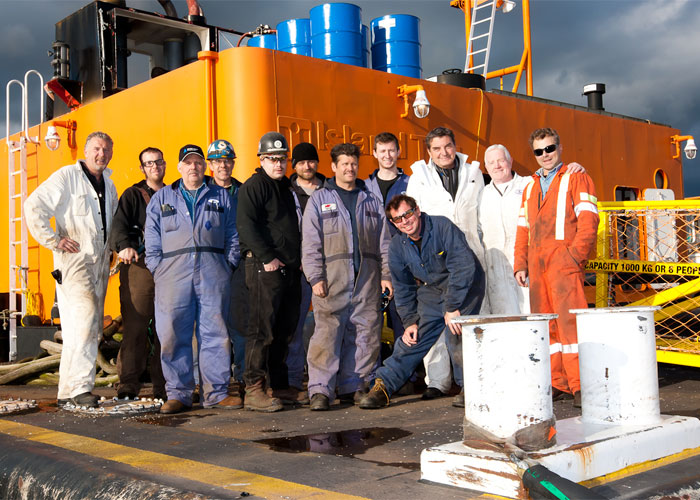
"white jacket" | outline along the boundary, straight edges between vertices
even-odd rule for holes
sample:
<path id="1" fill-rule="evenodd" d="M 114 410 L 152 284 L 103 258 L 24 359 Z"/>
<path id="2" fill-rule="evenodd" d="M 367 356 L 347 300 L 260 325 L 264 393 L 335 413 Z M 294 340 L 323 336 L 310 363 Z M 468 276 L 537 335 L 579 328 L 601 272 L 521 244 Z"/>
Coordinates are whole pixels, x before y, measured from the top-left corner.
<path id="1" fill-rule="evenodd" d="M 105 186 L 106 233 L 108 237 L 105 243 L 100 210 L 100 204 L 94 189 L 85 175 L 78 160 L 76 164 L 65 166 L 55 172 L 29 195 L 24 205 L 28 229 L 39 244 L 53 251 L 55 267 L 62 271 L 64 277 L 76 268 L 93 267 L 96 263 L 100 269 L 109 255 L 109 237 L 113 215 L 116 211 L 118 202 L 117 191 L 110 178 L 111 170 L 106 168 L 103 174 Z M 72 254 L 56 250 L 61 237 L 68 237 L 76 241 L 80 246 L 80 252 Z M 55 221 L 55 231 L 51 225 L 52 217 Z M 99 272 L 94 277 L 99 278 Z"/>
<path id="2" fill-rule="evenodd" d="M 485 186 L 481 196 L 478 219 L 486 256 L 487 294 L 493 314 L 524 314 L 530 312 L 529 299 L 529 289 L 518 286 L 514 278 L 513 264 L 514 260 L 514 250 L 518 218 L 521 205 L 523 191 L 530 181 L 531 177 L 522 177 L 514 172 L 513 179 L 502 196 L 492 183 Z"/>
<path id="3" fill-rule="evenodd" d="M 457 152 L 457 157 L 459 161 L 458 182 L 458 188 L 455 199 L 444 188 L 440 177 L 432 160 L 427 163 L 423 160 L 417 161 L 411 166 L 412 174 L 409 180 L 406 193 L 415 199 L 421 211 L 431 215 L 438 215 L 445 216 L 459 227 L 465 235 L 468 243 L 485 269 L 484 252 L 478 232 L 477 216 L 479 196 L 484 187 L 483 175 L 479 167 L 479 162 L 467 162 L 468 156 Z"/>

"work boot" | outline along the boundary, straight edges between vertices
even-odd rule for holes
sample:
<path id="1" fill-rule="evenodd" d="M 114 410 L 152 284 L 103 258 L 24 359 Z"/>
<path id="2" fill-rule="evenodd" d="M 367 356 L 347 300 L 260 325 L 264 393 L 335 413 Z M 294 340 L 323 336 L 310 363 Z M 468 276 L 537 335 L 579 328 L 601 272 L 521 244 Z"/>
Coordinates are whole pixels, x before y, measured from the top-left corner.
<path id="1" fill-rule="evenodd" d="M 576 391 L 573 396 L 573 406 L 576 408 L 581 408 L 581 393 L 580 391 Z"/>
<path id="2" fill-rule="evenodd" d="M 362 399 L 367 394 L 366 390 L 360 389 L 356 391 L 351 393 L 342 394 L 338 396 L 339 402 L 346 404 L 351 404 L 358 405 Z"/>
<path id="3" fill-rule="evenodd" d="M 360 409 L 377 409 L 388 406 L 390 399 L 387 391 L 382 379 L 377 378 L 374 385 L 368 394 L 363 397 L 359 404 Z"/>
<path id="4" fill-rule="evenodd" d="M 192 406 L 188 406 L 176 399 L 170 399 L 162 405 L 159 411 L 162 414 L 175 414 L 190 410 Z"/>
<path id="5" fill-rule="evenodd" d="M 566 399 L 570 399 L 572 396 L 568 393 L 559 389 L 552 387 L 552 401 L 554 402 Z"/>
<path id="6" fill-rule="evenodd" d="M 135 400 L 138 396 L 139 395 L 129 392 L 119 392 L 117 396 L 117 399 L 124 400 Z"/>
<path id="7" fill-rule="evenodd" d="M 215 404 L 206 408 L 210 408 L 235 409 L 239 409 L 243 408 L 243 401 L 241 397 L 237 394 L 227 396 L 222 400 Z"/>
<path id="8" fill-rule="evenodd" d="M 454 397 L 452 401 L 452 406 L 460 408 L 465 408 L 464 389 L 462 389 L 459 394 Z"/>
<path id="9" fill-rule="evenodd" d="M 311 397 L 310 402 L 310 411 L 326 411 L 330 410 L 330 403 L 329 398 L 325 395 L 320 393 L 316 393 Z"/>
<path id="10" fill-rule="evenodd" d="M 432 400 L 447 396 L 447 395 L 437 388 L 432 387 L 428 387 L 423 393 L 421 397 L 422 400 Z"/>
<path id="11" fill-rule="evenodd" d="M 89 392 L 86 392 L 71 398 L 72 403 L 77 407 L 97 408 L 99 399 L 97 396 Z"/>
<path id="12" fill-rule="evenodd" d="M 69 404 L 72 404 L 72 402 L 70 398 L 66 398 L 68 399 L 57 399 L 57 406 L 60 410 Z"/>
<path id="13" fill-rule="evenodd" d="M 196 385 L 194 390 L 192 394 L 192 404 L 196 404 L 200 402 L 200 386 Z"/>
<path id="14" fill-rule="evenodd" d="M 272 389 L 268 388 L 267 393 L 270 396 L 281 400 L 283 404 L 290 405 L 309 405 L 309 398 L 307 392 L 291 386 L 286 389 Z"/>
<path id="15" fill-rule="evenodd" d="M 264 389 L 264 379 L 260 379 L 252 384 L 246 386 L 245 393 L 244 406 L 246 410 L 265 412 L 275 412 L 283 410 L 283 404 L 279 399 L 269 396 Z"/>

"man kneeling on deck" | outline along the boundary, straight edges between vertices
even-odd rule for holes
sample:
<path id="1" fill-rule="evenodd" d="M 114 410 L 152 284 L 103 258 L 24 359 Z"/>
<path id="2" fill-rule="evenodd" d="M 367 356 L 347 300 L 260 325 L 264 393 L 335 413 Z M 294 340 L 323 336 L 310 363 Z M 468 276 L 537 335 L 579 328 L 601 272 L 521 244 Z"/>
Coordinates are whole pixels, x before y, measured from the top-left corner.
<path id="1" fill-rule="evenodd" d="M 462 386 L 461 327 L 450 322 L 456 316 L 478 314 L 485 291 L 484 271 L 468 245 L 462 231 L 445 217 L 422 214 L 414 199 L 402 194 L 394 197 L 386 206 L 387 218 L 401 231 L 392 238 L 389 253 L 389 264 L 397 309 L 405 327 L 404 335 L 396 341 L 393 353 L 377 371 L 374 387 L 360 402 L 360 408 L 376 409 L 389 405 L 389 396 L 400 388 L 409 378 L 428 351 L 444 332 L 457 384 Z M 454 406 L 464 406 L 463 390 L 453 401 Z"/>

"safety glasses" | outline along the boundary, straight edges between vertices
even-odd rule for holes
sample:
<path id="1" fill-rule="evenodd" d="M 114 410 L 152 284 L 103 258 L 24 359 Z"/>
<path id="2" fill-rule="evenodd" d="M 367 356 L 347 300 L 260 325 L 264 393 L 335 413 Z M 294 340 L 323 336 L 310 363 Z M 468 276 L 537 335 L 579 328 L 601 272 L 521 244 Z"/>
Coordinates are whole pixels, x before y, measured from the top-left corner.
<path id="1" fill-rule="evenodd" d="M 410 209 L 405 212 L 390 219 L 394 224 L 398 224 L 409 219 L 414 215 L 415 211 L 415 209 Z"/>

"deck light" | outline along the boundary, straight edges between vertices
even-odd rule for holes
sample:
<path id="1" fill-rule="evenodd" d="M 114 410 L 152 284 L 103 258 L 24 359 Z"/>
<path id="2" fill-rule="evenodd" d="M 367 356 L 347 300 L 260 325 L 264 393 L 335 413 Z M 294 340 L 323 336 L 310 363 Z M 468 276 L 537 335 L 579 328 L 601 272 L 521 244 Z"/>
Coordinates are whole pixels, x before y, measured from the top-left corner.
<path id="1" fill-rule="evenodd" d="M 684 151 L 687 159 L 691 160 L 695 158 L 697 153 L 697 148 L 693 136 L 689 135 L 672 135 L 671 140 L 672 144 L 675 145 L 676 150 L 675 155 L 671 158 L 676 159 L 680 157 L 680 142 L 687 141 Z"/>
<path id="2" fill-rule="evenodd" d="M 69 148 L 73 149 L 76 148 L 75 136 L 75 132 L 77 128 L 77 123 L 73 120 L 67 120 L 65 121 L 53 121 L 48 127 L 44 141 L 49 150 L 54 151 L 59 148 L 61 139 L 59 134 L 57 132 L 56 127 L 62 127 L 67 129 L 67 140 Z"/>
<path id="3" fill-rule="evenodd" d="M 422 85 L 407 85 L 405 84 L 398 87 L 399 94 L 396 96 L 404 99 L 404 112 L 400 115 L 403 119 L 408 116 L 408 96 L 413 93 L 416 94 L 413 105 L 415 115 L 420 119 L 425 118 L 430 113 L 430 103 L 427 98 L 426 93 Z"/>

